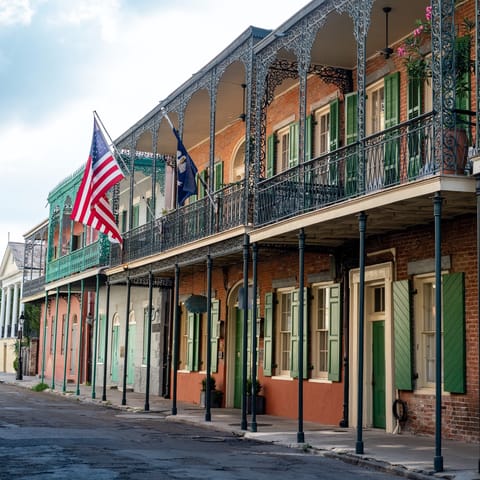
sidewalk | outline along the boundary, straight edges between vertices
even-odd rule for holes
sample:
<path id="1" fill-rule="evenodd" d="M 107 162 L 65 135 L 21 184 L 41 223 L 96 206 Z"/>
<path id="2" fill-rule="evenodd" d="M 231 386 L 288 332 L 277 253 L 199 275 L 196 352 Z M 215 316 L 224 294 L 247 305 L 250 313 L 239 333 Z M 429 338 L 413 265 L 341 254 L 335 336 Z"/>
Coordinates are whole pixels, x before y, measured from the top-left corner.
<path id="1" fill-rule="evenodd" d="M 480 475 L 477 471 L 480 452 L 480 445 L 443 440 L 442 449 L 444 472 L 435 474 L 433 467 L 433 459 L 435 455 L 435 438 L 416 436 L 409 434 L 388 434 L 378 429 L 363 429 L 364 455 L 355 454 L 356 430 L 352 428 L 328 427 L 309 422 L 304 422 L 304 429 L 305 444 L 297 444 L 297 433 L 298 423 L 294 420 L 268 415 L 257 415 L 257 432 L 250 432 L 251 416 L 248 416 L 248 431 L 241 430 L 241 411 L 237 409 L 212 409 L 210 422 L 205 422 L 205 410 L 197 405 L 177 403 L 177 415 L 171 415 L 172 401 L 151 395 L 149 400 L 150 414 L 161 413 L 166 416 L 166 420 L 195 423 L 201 426 L 229 432 L 259 441 L 276 443 L 297 448 L 308 449 L 322 455 L 338 458 L 351 463 L 362 464 L 413 479 L 440 478 L 460 480 L 480 480 Z M 81 386 L 79 396 L 75 395 L 76 386 L 68 384 L 66 393 L 62 393 L 62 384 L 58 382 L 53 393 L 60 394 L 89 403 L 102 404 L 131 412 L 144 412 L 145 394 L 126 392 L 127 406 L 121 406 L 122 392 L 115 389 L 106 390 L 107 402 L 102 402 L 102 387 L 97 386 L 93 400 L 91 387 Z M 0 383 L 14 384 L 29 388 L 39 383 L 38 377 L 26 377 L 21 381 L 17 381 L 14 374 L 0 373 Z"/>

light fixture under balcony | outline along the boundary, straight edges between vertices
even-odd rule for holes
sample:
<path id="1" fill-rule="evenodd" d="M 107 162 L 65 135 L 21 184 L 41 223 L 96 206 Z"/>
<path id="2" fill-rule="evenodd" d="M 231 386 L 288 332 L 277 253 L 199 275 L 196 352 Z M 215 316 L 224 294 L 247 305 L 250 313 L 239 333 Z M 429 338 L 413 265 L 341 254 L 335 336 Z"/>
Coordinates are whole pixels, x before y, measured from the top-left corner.
<path id="1" fill-rule="evenodd" d="M 392 10 L 391 7 L 383 7 L 383 11 L 385 14 L 385 47 L 378 52 L 386 59 L 390 58 L 393 52 L 393 49 L 389 47 L 389 14 Z"/>

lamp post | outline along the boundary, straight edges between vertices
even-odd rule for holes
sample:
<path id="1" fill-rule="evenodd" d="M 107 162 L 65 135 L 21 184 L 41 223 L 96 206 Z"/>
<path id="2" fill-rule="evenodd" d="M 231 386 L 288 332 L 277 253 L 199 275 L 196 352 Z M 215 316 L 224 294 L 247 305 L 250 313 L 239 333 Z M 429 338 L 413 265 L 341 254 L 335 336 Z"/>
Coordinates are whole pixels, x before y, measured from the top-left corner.
<path id="1" fill-rule="evenodd" d="M 23 376 L 22 353 L 22 337 L 24 321 L 25 321 L 24 313 L 22 312 L 19 318 L 19 326 L 17 336 L 19 345 L 18 346 L 18 365 L 16 379 L 19 380 L 23 380 Z"/>

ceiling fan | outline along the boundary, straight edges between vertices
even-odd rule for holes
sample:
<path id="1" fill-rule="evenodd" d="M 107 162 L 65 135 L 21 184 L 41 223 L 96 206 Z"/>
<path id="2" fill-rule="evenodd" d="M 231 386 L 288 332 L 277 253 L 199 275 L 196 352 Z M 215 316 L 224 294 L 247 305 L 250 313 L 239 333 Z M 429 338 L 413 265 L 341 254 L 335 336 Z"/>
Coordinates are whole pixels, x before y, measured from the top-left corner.
<path id="1" fill-rule="evenodd" d="M 378 52 L 386 59 L 390 58 L 391 54 L 393 53 L 393 49 L 389 47 L 389 43 L 388 39 L 389 35 L 389 14 L 392 10 L 391 7 L 383 7 L 383 11 L 385 14 L 385 48 L 382 49 Z"/>

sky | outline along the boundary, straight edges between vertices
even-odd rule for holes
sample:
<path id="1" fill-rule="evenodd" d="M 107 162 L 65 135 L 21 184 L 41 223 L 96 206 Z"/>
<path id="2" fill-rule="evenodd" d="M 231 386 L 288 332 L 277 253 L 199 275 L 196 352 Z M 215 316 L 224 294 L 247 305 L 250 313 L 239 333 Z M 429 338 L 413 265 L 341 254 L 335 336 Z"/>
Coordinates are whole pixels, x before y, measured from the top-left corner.
<path id="1" fill-rule="evenodd" d="M 23 235 L 48 217 L 47 196 L 58 184 L 86 162 L 90 148 L 93 124 L 93 111 L 97 111 L 112 140 L 118 137 L 206 64 L 251 25 L 269 29 L 276 28 L 307 4 L 309 0 L 244 0 L 240 1 L 216 0 L 0 0 L 0 206 L 0 250 L 2 257 L 8 241 L 23 241 Z"/>

